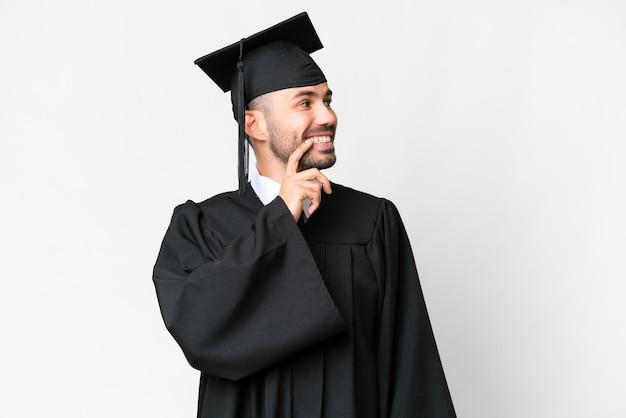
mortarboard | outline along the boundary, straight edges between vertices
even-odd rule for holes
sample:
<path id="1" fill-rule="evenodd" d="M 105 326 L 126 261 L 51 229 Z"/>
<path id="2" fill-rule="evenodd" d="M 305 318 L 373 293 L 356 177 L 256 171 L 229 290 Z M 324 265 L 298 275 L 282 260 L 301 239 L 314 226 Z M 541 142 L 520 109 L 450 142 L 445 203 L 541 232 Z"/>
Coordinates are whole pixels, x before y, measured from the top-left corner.
<path id="1" fill-rule="evenodd" d="M 238 152 L 239 194 L 245 192 L 248 173 L 248 145 L 245 139 L 244 114 L 246 105 L 254 98 L 266 93 L 289 88 L 315 85 L 326 81 L 325 76 L 309 54 L 322 48 L 323 46 L 306 12 L 303 12 L 271 27 L 193 61 L 225 92 L 231 91 L 231 99 L 233 106 L 233 114 L 239 125 Z"/>

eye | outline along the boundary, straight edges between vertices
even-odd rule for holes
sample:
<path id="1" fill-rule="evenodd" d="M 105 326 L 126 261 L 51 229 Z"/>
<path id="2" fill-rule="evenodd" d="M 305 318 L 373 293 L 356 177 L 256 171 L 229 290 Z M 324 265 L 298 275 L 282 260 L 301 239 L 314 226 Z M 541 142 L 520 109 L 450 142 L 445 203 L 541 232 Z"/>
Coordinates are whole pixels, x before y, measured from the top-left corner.
<path id="1" fill-rule="evenodd" d="M 310 107 L 310 102 L 308 101 L 303 101 L 298 104 L 299 107 Z"/>
<path id="2" fill-rule="evenodd" d="M 327 107 L 331 107 L 331 100 L 329 99 L 324 101 L 324 105 Z"/>

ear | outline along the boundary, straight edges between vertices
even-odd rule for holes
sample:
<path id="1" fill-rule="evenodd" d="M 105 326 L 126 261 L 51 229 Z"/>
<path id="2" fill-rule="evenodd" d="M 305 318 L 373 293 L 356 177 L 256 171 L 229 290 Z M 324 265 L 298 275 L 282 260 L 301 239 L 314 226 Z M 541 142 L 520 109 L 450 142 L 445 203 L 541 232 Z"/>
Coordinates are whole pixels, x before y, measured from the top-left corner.
<path id="1" fill-rule="evenodd" d="M 263 113 L 257 110 L 245 110 L 245 121 L 244 125 L 246 134 L 252 139 L 262 141 L 266 141 L 267 137 L 265 119 Z"/>

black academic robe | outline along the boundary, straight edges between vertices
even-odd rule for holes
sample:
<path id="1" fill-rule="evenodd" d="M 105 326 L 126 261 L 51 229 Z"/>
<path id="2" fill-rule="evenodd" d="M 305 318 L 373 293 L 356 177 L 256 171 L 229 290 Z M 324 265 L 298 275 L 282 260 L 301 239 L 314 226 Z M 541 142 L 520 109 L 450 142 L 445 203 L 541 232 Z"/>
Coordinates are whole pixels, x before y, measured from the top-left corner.
<path id="1" fill-rule="evenodd" d="M 225 193 L 198 204 L 190 201 L 176 208 L 154 268 L 154 281 L 165 324 L 192 366 L 201 371 L 198 417 L 225 418 L 327 418 L 386 418 L 455 417 L 454 411 L 423 298 L 411 249 L 400 216 L 392 203 L 333 183 L 333 193 L 324 196 L 320 207 L 303 226 L 297 224 L 280 197 L 264 207 L 249 186 L 247 194 Z"/>

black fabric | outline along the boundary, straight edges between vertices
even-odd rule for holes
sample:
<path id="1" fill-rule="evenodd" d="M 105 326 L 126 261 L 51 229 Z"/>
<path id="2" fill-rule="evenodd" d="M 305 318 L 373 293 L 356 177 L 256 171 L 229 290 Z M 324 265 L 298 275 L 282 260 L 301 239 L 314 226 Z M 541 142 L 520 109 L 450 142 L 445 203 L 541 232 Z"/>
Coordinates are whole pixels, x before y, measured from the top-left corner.
<path id="1" fill-rule="evenodd" d="M 249 186 L 247 194 L 225 193 L 198 204 L 189 202 L 176 208 L 154 269 L 154 281 L 164 321 L 192 366 L 201 371 L 198 417 L 207 418 L 311 418 L 405 418 L 426 417 L 449 418 L 455 415 L 421 291 L 412 253 L 400 216 L 392 203 L 334 184 L 332 195 L 324 195 L 321 207 L 301 226 L 297 225 L 283 201 L 278 197 L 265 208 Z"/>
<path id="2" fill-rule="evenodd" d="M 286 41 L 296 46 L 310 54 L 322 48 L 323 46 L 317 34 L 307 13 L 303 12 L 273 26 L 243 39 L 243 51 L 244 55 L 257 48 L 275 41 Z M 240 40 L 223 48 L 203 56 L 193 61 L 225 92 L 231 90 L 232 77 L 240 57 Z M 273 62 L 273 66 L 280 65 L 280 62 Z"/>
<path id="3" fill-rule="evenodd" d="M 286 41 L 278 40 L 269 43 L 253 50 L 242 57 L 244 83 L 239 82 L 237 71 L 233 72 L 231 96 L 235 118 L 238 110 L 237 99 L 242 89 L 245 105 L 257 97 L 267 93 L 284 89 L 316 85 L 327 81 L 322 71 L 309 54 L 296 45 Z"/>

